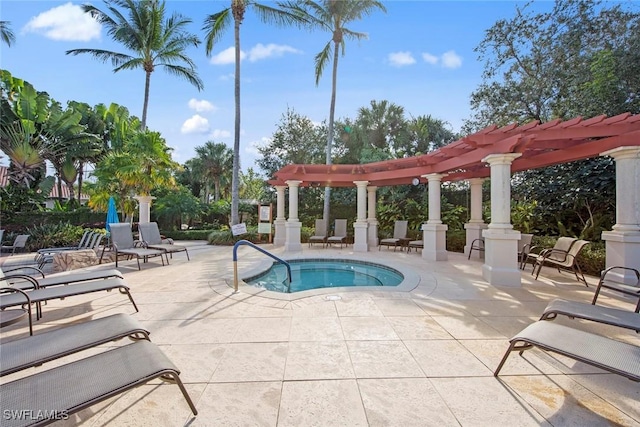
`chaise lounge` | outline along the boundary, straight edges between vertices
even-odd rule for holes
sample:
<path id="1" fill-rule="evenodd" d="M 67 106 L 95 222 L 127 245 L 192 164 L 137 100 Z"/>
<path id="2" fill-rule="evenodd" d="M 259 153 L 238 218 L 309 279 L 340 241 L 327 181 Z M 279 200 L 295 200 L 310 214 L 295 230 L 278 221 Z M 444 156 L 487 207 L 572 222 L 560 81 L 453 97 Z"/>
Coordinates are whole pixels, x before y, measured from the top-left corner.
<path id="1" fill-rule="evenodd" d="M 116 269 L 118 266 L 118 259 L 122 254 L 128 258 L 135 257 L 137 262 L 138 270 L 141 270 L 140 261 L 141 257 L 145 263 L 149 257 L 161 257 L 162 265 L 165 266 L 164 259 L 166 255 L 165 250 L 142 248 L 144 247 L 136 247 L 133 237 L 130 223 L 115 223 L 110 225 L 110 229 L 112 244 L 115 251 L 115 257 Z M 167 263 L 169 262 L 167 256 Z"/>
<path id="2" fill-rule="evenodd" d="M 150 222 L 148 223 L 139 223 L 138 228 L 141 239 L 146 248 L 161 250 L 170 255 L 177 252 L 185 252 L 187 259 L 190 260 L 186 246 L 175 245 L 172 239 L 163 239 L 160 233 L 158 226 L 156 222 Z"/>

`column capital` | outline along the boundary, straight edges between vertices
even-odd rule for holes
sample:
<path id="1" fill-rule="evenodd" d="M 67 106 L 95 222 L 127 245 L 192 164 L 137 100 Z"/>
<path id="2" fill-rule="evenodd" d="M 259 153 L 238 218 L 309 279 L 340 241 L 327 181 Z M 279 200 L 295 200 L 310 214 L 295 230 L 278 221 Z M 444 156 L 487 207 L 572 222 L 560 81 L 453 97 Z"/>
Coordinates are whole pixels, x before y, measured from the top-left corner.
<path id="1" fill-rule="evenodd" d="M 278 191 L 284 191 L 287 187 L 288 186 L 282 185 L 275 185 L 274 188 Z"/>
<path id="2" fill-rule="evenodd" d="M 137 195 L 133 197 L 140 202 L 151 202 L 151 201 L 156 199 L 156 197 L 155 196 L 145 195 Z"/>
<path id="3" fill-rule="evenodd" d="M 468 181 L 470 185 L 482 185 L 486 178 L 472 178 L 468 180 Z"/>
<path id="4" fill-rule="evenodd" d="M 619 147 L 600 153 L 601 156 L 610 156 L 616 160 L 621 159 L 636 159 L 640 158 L 640 146 L 625 146 Z"/>
<path id="5" fill-rule="evenodd" d="M 483 158 L 481 161 L 487 163 L 491 165 L 511 165 L 514 160 L 522 156 L 522 153 L 503 153 L 499 154 L 491 154 Z"/>
<path id="6" fill-rule="evenodd" d="M 299 187 L 300 185 L 303 181 L 295 180 L 287 180 L 286 183 L 289 187 Z"/>
<path id="7" fill-rule="evenodd" d="M 366 187 L 368 185 L 369 181 L 353 181 L 354 184 L 358 187 Z"/>
<path id="8" fill-rule="evenodd" d="M 431 181 L 438 182 L 440 181 L 448 174 L 444 174 L 433 173 L 429 174 L 421 175 L 421 177 L 425 178 L 429 182 L 433 182 Z"/>
<path id="9" fill-rule="evenodd" d="M 369 193 L 374 192 L 376 192 L 378 187 L 376 186 L 369 186 L 368 185 L 367 190 Z"/>

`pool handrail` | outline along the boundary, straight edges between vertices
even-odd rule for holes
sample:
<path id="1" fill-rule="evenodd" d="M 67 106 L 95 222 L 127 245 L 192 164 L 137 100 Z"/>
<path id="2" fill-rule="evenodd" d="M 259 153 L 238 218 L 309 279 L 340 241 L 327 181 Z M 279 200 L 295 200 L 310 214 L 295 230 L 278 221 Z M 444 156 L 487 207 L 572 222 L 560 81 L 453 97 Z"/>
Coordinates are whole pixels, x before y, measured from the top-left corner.
<path id="1" fill-rule="evenodd" d="M 247 245 L 272 258 L 278 262 L 284 264 L 287 270 L 287 276 L 288 280 L 287 293 L 290 293 L 291 278 L 292 276 L 290 264 L 278 257 L 263 249 L 249 241 L 245 240 L 240 240 L 234 244 L 233 251 L 234 277 L 234 292 L 238 292 L 238 284 L 237 261 L 237 248 L 242 245 Z"/>

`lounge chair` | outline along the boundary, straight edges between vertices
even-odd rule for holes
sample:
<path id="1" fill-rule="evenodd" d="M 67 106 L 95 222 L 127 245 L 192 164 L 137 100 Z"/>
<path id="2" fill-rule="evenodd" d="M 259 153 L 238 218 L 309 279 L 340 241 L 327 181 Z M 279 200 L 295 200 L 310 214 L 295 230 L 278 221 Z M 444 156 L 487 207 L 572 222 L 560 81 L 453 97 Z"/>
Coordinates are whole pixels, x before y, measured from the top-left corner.
<path id="1" fill-rule="evenodd" d="M 31 280 L 31 288 L 23 284 L 20 285 L 20 289 L 24 290 L 27 295 L 17 294 L 6 295 L 0 294 L 0 310 L 11 307 L 20 307 L 30 303 L 36 305 L 36 319 L 42 318 L 41 303 L 50 300 L 59 299 L 101 291 L 110 291 L 116 289 L 122 293 L 126 294 L 137 312 L 139 311 L 137 306 L 134 301 L 129 288 L 123 280 L 119 278 L 114 278 L 81 282 L 65 285 L 67 286 L 52 286 L 40 288 L 36 280 L 27 276 L 21 277 L 26 280 Z M 15 277 L 5 277 L 4 281 L 13 279 Z M 0 281 L 0 286 L 3 286 L 3 281 Z"/>
<path id="2" fill-rule="evenodd" d="M 407 232 L 408 221 L 404 220 L 400 221 L 395 221 L 393 237 L 389 238 L 381 239 L 379 242 L 379 251 L 382 246 L 392 247 L 390 246 L 394 246 L 394 251 L 399 246 L 401 246 L 401 241 L 406 238 Z"/>
<path id="3" fill-rule="evenodd" d="M 11 341 L 3 342 L 0 357 L 0 377 L 33 367 L 39 366 L 47 362 L 90 348 L 99 346 L 126 337 L 149 340 L 149 331 L 140 325 L 138 321 L 131 316 L 120 313 L 100 318 L 91 320 L 39 333 L 37 335 Z"/>
<path id="4" fill-rule="evenodd" d="M 556 299 L 548 304 L 539 320 L 553 320 L 559 315 L 563 315 L 572 318 L 577 318 L 634 330 L 640 333 L 640 314 L 620 309 L 605 307 L 586 303 Z"/>
<path id="5" fill-rule="evenodd" d="M 4 327 L 18 322 L 27 315 L 28 318 L 29 334 L 33 336 L 32 313 L 31 302 L 27 293 L 23 290 L 11 287 L 0 287 L 0 294 L 5 293 L 16 293 L 20 294 L 25 298 L 26 302 L 22 307 L 5 310 L 0 310 L 0 327 Z M 5 343 L 4 345 L 3 343 L 2 350 L 4 352 Z M 2 364 L 0 364 L 0 369 L 2 369 Z"/>
<path id="6" fill-rule="evenodd" d="M 41 420 L 38 425 L 51 423 L 58 417 L 66 417 L 88 407 L 158 378 L 172 381 L 178 385 L 193 414 L 197 416 L 197 410 L 187 391 L 179 377 L 180 372 L 176 367 L 156 345 L 145 339 L 88 357 L 0 385 L 3 411 L 18 412 L 27 410 L 34 414 L 41 414 L 50 418 Z M 24 417 L 9 420 L 3 419 L 3 426 L 20 426 L 35 425 L 34 420 Z M 72 386 L 59 393 L 61 385 L 72 383 Z"/>
<path id="7" fill-rule="evenodd" d="M 552 322 L 544 321 L 538 321 L 528 326 L 510 340 L 510 346 L 493 374 L 497 377 L 508 357 L 514 351 L 518 351 L 521 355 L 526 350 L 536 347 L 546 351 L 551 351 L 616 374 L 621 375 L 634 381 L 640 381 L 640 347 L 581 330 L 572 328 Z"/>
<path id="8" fill-rule="evenodd" d="M 347 245 L 347 219 L 335 219 L 334 226 L 334 232 L 333 236 L 329 236 L 326 241 L 327 246 L 334 244 L 340 244 L 340 248 L 342 248 L 342 244 Z"/>
<path id="9" fill-rule="evenodd" d="M 595 304 L 600 293 L 603 288 L 616 291 L 639 299 L 635 308 L 635 313 L 640 313 L 640 273 L 637 269 L 619 266 L 614 266 L 603 270 L 591 304 Z M 616 282 L 607 277 L 608 273 L 626 272 L 634 272 L 636 279 L 636 284 L 627 284 Z"/>
<path id="10" fill-rule="evenodd" d="M 11 252 L 11 256 L 15 254 L 17 250 L 25 250 L 26 243 L 30 235 L 23 234 L 16 236 L 12 245 L 3 245 L 0 247 L 0 251 L 4 251 L 7 250 Z"/>
<path id="11" fill-rule="evenodd" d="M 62 252 L 92 249 L 97 252 L 98 249 L 104 236 L 103 234 L 98 232 L 86 231 L 78 246 L 71 247 L 49 248 L 41 249 L 37 251 L 36 260 L 39 268 L 43 268 L 47 264 L 53 262 L 55 255 Z"/>
<path id="12" fill-rule="evenodd" d="M 310 236 L 308 240 L 309 246 L 310 247 L 315 243 L 320 243 L 324 247 L 327 241 L 327 234 L 326 221 L 323 219 L 316 219 L 315 224 L 314 235 Z"/>
<path id="13" fill-rule="evenodd" d="M 569 270 L 573 272 L 577 280 L 588 286 L 585 278 L 579 266 L 578 257 L 583 248 L 591 242 L 584 240 L 576 240 L 571 246 L 569 250 L 565 251 L 554 249 L 542 252 L 536 259 L 532 274 L 535 274 L 535 278 L 537 279 L 543 266 L 548 265 L 557 268 L 558 271 L 565 270 Z"/>
<path id="14" fill-rule="evenodd" d="M 0 271 L 0 279 L 4 279 L 14 286 L 20 287 L 19 283 L 28 280 L 23 276 L 28 276 L 37 282 L 37 287 L 42 288 L 50 286 L 65 285 L 73 283 L 102 279 L 117 278 L 123 279 L 124 278 L 121 272 L 115 269 L 99 270 L 73 271 L 57 273 L 46 275 L 41 269 L 31 266 L 24 266 Z M 6 277 L 6 273 L 12 273 Z M 29 284 L 27 288 L 32 288 Z"/>
<path id="15" fill-rule="evenodd" d="M 568 252 L 571 247 L 577 240 L 577 239 L 570 237 L 559 237 L 558 239 L 552 248 L 541 248 L 537 246 L 533 246 L 529 248 L 529 252 L 525 258 L 524 265 L 530 262 L 533 266 L 532 274 L 535 269 L 537 259 L 548 251 L 559 251 L 554 253 L 549 257 L 557 260 L 561 262 L 565 261 L 566 257 L 563 255 Z"/>
<path id="16" fill-rule="evenodd" d="M 409 241 L 407 251 L 409 252 L 412 248 L 416 249 L 416 252 L 418 249 L 422 249 L 424 248 L 424 244 L 423 240 L 412 240 L 414 241 Z"/>
<path id="17" fill-rule="evenodd" d="M 175 245 L 172 239 L 163 239 L 160 233 L 156 222 L 150 222 L 148 223 L 139 223 L 138 228 L 141 239 L 146 248 L 161 250 L 170 255 L 177 252 L 185 252 L 188 260 L 190 260 L 186 246 Z"/>
<path id="18" fill-rule="evenodd" d="M 85 230 L 77 246 L 58 247 L 54 247 L 44 248 L 37 250 L 37 254 L 46 254 L 53 253 L 61 251 L 76 250 L 83 249 L 85 245 L 89 242 L 90 238 L 93 233 L 91 230 Z"/>
<path id="19" fill-rule="evenodd" d="M 110 229 L 112 245 L 115 251 L 115 257 L 116 269 L 118 266 L 118 259 L 120 255 L 136 258 L 139 270 L 141 269 L 140 264 L 141 257 L 145 263 L 149 257 L 160 257 L 164 267 L 164 256 L 166 256 L 166 252 L 158 249 L 151 249 L 140 247 L 136 247 L 133 237 L 130 223 L 115 223 L 110 225 Z M 167 256 L 167 263 L 169 262 Z"/>

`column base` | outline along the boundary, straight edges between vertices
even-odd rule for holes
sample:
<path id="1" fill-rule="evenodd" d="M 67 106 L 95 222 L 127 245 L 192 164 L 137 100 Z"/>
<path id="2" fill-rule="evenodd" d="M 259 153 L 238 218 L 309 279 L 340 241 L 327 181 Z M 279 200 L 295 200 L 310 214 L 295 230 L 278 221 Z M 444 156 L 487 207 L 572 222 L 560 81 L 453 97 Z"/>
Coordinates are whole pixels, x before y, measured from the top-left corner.
<path id="1" fill-rule="evenodd" d="M 483 236 L 485 240 L 485 263 L 483 266 L 483 278 L 492 285 L 497 286 L 504 286 L 521 287 L 521 271 L 518 266 L 517 247 L 517 243 L 520 238 L 520 232 L 509 229 L 493 229 L 489 228 L 483 231 Z"/>
<path id="2" fill-rule="evenodd" d="M 421 229 L 423 232 L 423 241 L 422 258 L 431 261 L 446 261 L 448 258 L 448 254 L 446 250 L 446 231 L 448 230 L 448 226 L 443 224 L 431 224 L 427 223 L 422 225 Z"/>
<path id="3" fill-rule="evenodd" d="M 368 226 L 369 224 L 368 233 L 368 246 L 372 248 L 374 248 L 378 246 L 378 221 L 374 219 L 375 220 L 368 220 Z"/>
<path id="4" fill-rule="evenodd" d="M 286 242 L 286 220 L 275 219 L 274 223 L 275 227 L 275 232 L 273 242 L 274 246 L 278 247 L 280 246 L 284 246 Z"/>
<path id="5" fill-rule="evenodd" d="M 354 244 L 353 248 L 354 252 L 368 252 L 369 248 L 367 241 L 367 231 L 369 226 L 370 225 L 366 222 L 361 223 L 357 222 L 353 224 L 354 230 Z"/>
<path id="6" fill-rule="evenodd" d="M 301 236 L 301 230 L 302 224 L 298 221 L 287 221 L 285 225 L 286 233 L 285 251 L 290 252 L 297 252 L 302 251 Z"/>
<path id="7" fill-rule="evenodd" d="M 636 231 L 606 231 L 601 234 L 601 239 L 606 241 L 606 268 L 617 266 L 636 268 L 640 268 L 640 232 Z M 637 279 L 634 273 L 630 271 L 613 271 L 607 274 L 607 278 L 616 282 L 632 285 L 637 284 Z"/>

